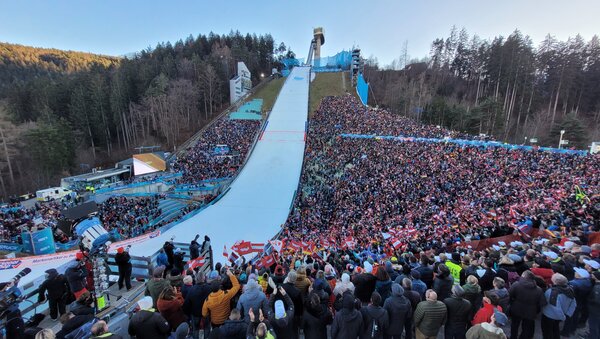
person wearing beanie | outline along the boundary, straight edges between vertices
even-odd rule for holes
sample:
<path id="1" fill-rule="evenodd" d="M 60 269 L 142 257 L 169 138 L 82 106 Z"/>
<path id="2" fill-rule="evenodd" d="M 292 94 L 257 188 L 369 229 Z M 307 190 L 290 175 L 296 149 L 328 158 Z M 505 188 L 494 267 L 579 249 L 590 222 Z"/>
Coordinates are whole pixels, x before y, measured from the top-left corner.
<path id="1" fill-rule="evenodd" d="M 119 273 L 118 284 L 119 290 L 121 290 L 124 284 L 128 292 L 132 288 L 131 283 L 131 277 L 132 269 L 131 258 L 127 250 L 126 252 L 123 247 L 119 247 L 115 256 L 115 261 L 118 267 L 118 275 Z"/>
<path id="2" fill-rule="evenodd" d="M 364 306 L 360 309 L 363 319 L 363 325 L 362 332 L 360 336 L 361 339 L 369 339 L 374 338 L 383 339 L 389 327 L 390 320 L 387 311 L 382 306 L 382 297 L 377 291 L 372 293 L 370 305 Z M 382 269 L 381 271 L 386 272 Z"/>
<path id="3" fill-rule="evenodd" d="M 298 328 L 301 323 L 302 319 L 302 315 L 304 312 L 304 300 L 300 291 L 295 287 L 294 283 L 297 278 L 297 273 L 292 270 L 288 274 L 281 286 L 293 302 L 295 314 L 294 319 L 294 333 L 298 333 Z M 273 295 L 274 293 L 270 294 Z"/>
<path id="4" fill-rule="evenodd" d="M 211 292 L 202 307 L 202 317 L 209 317 L 211 325 L 215 328 L 220 326 L 225 322 L 229 315 L 230 311 L 230 300 L 234 298 L 240 288 L 240 285 L 236 277 L 234 276 L 228 268 L 226 272 L 232 283 L 232 288 L 228 290 L 222 290 L 220 280 L 215 280 L 210 283 Z"/>
<path id="5" fill-rule="evenodd" d="M 589 314 L 588 319 L 588 324 L 590 332 L 590 338 L 600 338 L 600 321 L 597 320 L 600 319 L 600 271 L 595 271 L 592 275 L 594 285 L 588 299 L 588 310 Z"/>
<path id="6" fill-rule="evenodd" d="M 399 274 L 398 272 L 394 270 L 393 265 L 391 261 L 386 261 L 384 265 L 385 265 L 385 270 L 388 274 L 390 278 L 391 281 L 395 281 Z"/>
<path id="7" fill-rule="evenodd" d="M 425 293 L 427 289 L 427 285 L 421 279 L 421 275 L 419 271 L 417 270 L 412 270 L 410 274 L 412 279 L 412 290 L 418 293 L 423 301 L 424 297 L 425 299 Z"/>
<path id="8" fill-rule="evenodd" d="M 447 315 L 447 309 L 444 303 L 438 300 L 437 293 L 433 290 L 428 290 L 426 293 L 426 300 L 419 303 L 415 311 L 414 318 L 415 329 L 417 338 L 436 338 L 441 327 L 446 323 Z"/>
<path id="9" fill-rule="evenodd" d="M 262 290 L 262 287 L 254 280 L 249 280 L 247 284 L 243 287 L 242 291 L 243 291 L 237 303 L 237 311 L 239 309 L 240 317 L 248 323 L 251 321 L 247 315 L 249 310 L 252 309 L 257 312 L 262 309 L 263 314 L 267 314 L 267 299 L 265 295 Z"/>
<path id="10" fill-rule="evenodd" d="M 451 289 L 454 284 L 454 282 L 458 283 L 461 279 L 455 280 L 452 276 L 448 267 L 444 264 L 440 264 L 438 267 L 438 273 L 434 280 L 433 286 L 433 290 L 435 291 L 437 296 L 442 300 L 444 300 L 451 295 Z"/>
<path id="11" fill-rule="evenodd" d="M 510 298 L 511 332 L 511 338 L 519 338 L 519 330 L 522 330 L 520 338 L 533 338 L 535 333 L 535 319 L 543 307 L 546 303 L 542 289 L 538 287 L 534 279 L 535 275 L 531 271 L 527 270 L 522 273 L 520 280 L 512 284 L 509 291 Z"/>
<path id="12" fill-rule="evenodd" d="M 463 297 L 471 303 L 472 310 L 471 313 L 471 319 L 475 313 L 481 308 L 482 304 L 482 290 L 478 283 L 477 277 L 471 275 L 467 277 L 467 283 L 462 286 L 464 293 Z"/>
<path id="13" fill-rule="evenodd" d="M 164 317 L 153 308 L 153 301 L 150 296 L 146 296 L 137 302 L 139 310 L 131 317 L 128 327 L 128 332 L 130 336 L 138 338 L 149 338 L 164 339 L 168 338 L 171 331 L 171 327 Z"/>
<path id="14" fill-rule="evenodd" d="M 555 273 L 552 277 L 552 287 L 546 290 L 544 294 L 547 303 L 542 310 L 542 315 L 541 324 L 543 336 L 545 338 L 556 338 L 560 339 L 560 322 L 566 320 L 567 317 L 571 317 L 575 311 L 576 305 L 575 295 L 572 289 L 568 284 L 568 279 L 563 275 L 559 273 Z"/>
<path id="15" fill-rule="evenodd" d="M 268 311 L 268 320 L 274 331 L 277 338 L 296 338 L 297 336 L 296 328 L 294 325 L 295 308 L 293 302 L 283 287 L 279 287 L 271 296 L 269 300 Z"/>
<path id="16" fill-rule="evenodd" d="M 59 315 L 61 316 L 66 313 L 66 304 L 70 290 L 69 285 L 66 278 L 55 269 L 49 269 L 45 271 L 45 281 L 39 286 L 38 293 L 38 302 L 41 303 L 47 299 L 49 303 L 50 315 L 52 320 L 57 320 Z M 46 291 L 48 292 L 46 296 Z"/>
<path id="17" fill-rule="evenodd" d="M 172 331 L 175 331 L 180 324 L 187 321 L 187 318 L 183 310 L 183 306 L 184 300 L 180 292 L 178 292 L 177 288 L 174 287 L 166 289 L 161 293 L 157 302 L 157 309 L 169 323 Z"/>
<path id="18" fill-rule="evenodd" d="M 347 292 L 343 294 L 341 311 L 336 312 L 331 328 L 331 339 L 353 339 L 358 337 L 361 333 L 364 325 L 362 316 L 360 312 L 355 309 L 355 298 L 351 293 Z"/>
<path id="19" fill-rule="evenodd" d="M 491 317 L 491 321 L 478 324 L 472 327 L 467 331 L 466 336 L 467 339 L 478 339 L 482 338 L 499 339 L 505 339 L 507 338 L 502 328 L 508 324 L 508 317 L 503 313 L 496 310 Z"/>
<path id="20" fill-rule="evenodd" d="M 67 280 L 70 287 L 71 292 L 75 295 L 75 300 L 82 294 L 87 291 L 87 281 L 88 271 L 85 265 L 85 260 L 84 256 L 82 252 L 76 252 L 76 260 L 69 265 L 64 274 Z"/>
<path id="21" fill-rule="evenodd" d="M 193 278 L 191 275 L 187 275 L 183 277 L 183 284 L 181 287 L 181 293 L 184 299 L 186 298 L 187 294 L 192 287 L 193 285 Z"/>
<path id="22" fill-rule="evenodd" d="M 464 285 L 466 281 L 465 272 L 461 264 L 461 260 L 459 252 L 453 252 L 451 255 L 451 260 L 446 260 L 445 264 L 449 270 L 451 275 L 453 279 L 453 284 L 455 285 L 457 284 Z"/>
<path id="23" fill-rule="evenodd" d="M 151 297 L 153 302 L 152 305 L 153 308 L 156 308 L 156 304 L 160 295 L 164 289 L 173 288 L 172 287 L 169 281 L 163 278 L 163 273 L 166 267 L 162 266 L 158 266 L 160 267 L 155 268 L 153 272 L 153 276 L 146 284 L 145 295 Z"/>
<path id="24" fill-rule="evenodd" d="M 575 295 L 575 299 L 577 303 L 575 311 L 572 316 L 567 318 L 565 321 L 561 335 L 565 336 L 569 336 L 574 333 L 582 321 L 584 324 L 587 319 L 588 305 L 588 299 L 592 291 L 593 287 L 589 272 L 584 269 L 575 267 L 574 269 L 575 273 L 575 278 L 569 282 L 569 285 L 572 289 Z"/>
<path id="25" fill-rule="evenodd" d="M 404 295 L 410 302 L 412 307 L 413 313 L 416 308 L 418 304 L 422 301 L 422 299 L 418 292 L 412 290 L 412 281 L 408 278 L 403 278 L 401 284 L 404 290 Z"/>
<path id="26" fill-rule="evenodd" d="M 452 339 L 457 339 L 464 338 L 464 334 L 469 326 L 469 322 L 472 312 L 472 307 L 470 302 L 464 298 L 465 291 L 460 285 L 454 285 L 452 289 L 452 293 L 451 297 L 447 298 L 443 301 L 447 308 L 447 320 L 445 326 L 445 338 Z"/>
<path id="27" fill-rule="evenodd" d="M 386 334 L 387 338 L 394 339 L 400 339 L 406 327 L 406 334 L 405 338 L 409 339 L 412 338 L 412 309 L 410 301 L 404 296 L 404 290 L 400 284 L 393 283 L 391 288 L 392 292 L 391 296 L 384 302 L 383 308 L 387 311 L 390 321 Z"/>
<path id="28" fill-rule="evenodd" d="M 296 279 L 294 282 L 295 287 L 299 290 L 302 295 L 303 299 L 304 298 L 306 297 L 308 293 L 308 289 L 311 284 L 310 280 L 307 276 L 306 269 L 304 266 L 300 266 L 296 271 Z"/>
<path id="29" fill-rule="evenodd" d="M 200 327 L 200 322 L 202 318 L 202 311 L 203 305 L 208 296 L 211 292 L 209 284 L 206 283 L 206 276 L 204 272 L 198 272 L 196 275 L 196 283 L 191 287 L 186 296 L 183 307 L 184 312 L 189 318 L 194 338 L 197 338 Z"/>

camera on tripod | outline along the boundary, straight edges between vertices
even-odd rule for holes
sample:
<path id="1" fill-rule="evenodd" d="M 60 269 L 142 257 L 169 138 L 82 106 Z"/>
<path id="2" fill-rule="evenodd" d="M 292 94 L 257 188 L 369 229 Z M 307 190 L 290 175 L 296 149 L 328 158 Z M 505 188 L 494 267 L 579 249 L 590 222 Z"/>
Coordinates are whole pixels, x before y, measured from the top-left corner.
<path id="1" fill-rule="evenodd" d="M 24 296 L 23 297 L 21 290 L 17 286 L 20 279 L 31 272 L 31 268 L 25 268 L 9 281 L 0 284 L 0 318 L 4 317 L 8 311 L 17 306 L 19 302 L 23 300 Z"/>

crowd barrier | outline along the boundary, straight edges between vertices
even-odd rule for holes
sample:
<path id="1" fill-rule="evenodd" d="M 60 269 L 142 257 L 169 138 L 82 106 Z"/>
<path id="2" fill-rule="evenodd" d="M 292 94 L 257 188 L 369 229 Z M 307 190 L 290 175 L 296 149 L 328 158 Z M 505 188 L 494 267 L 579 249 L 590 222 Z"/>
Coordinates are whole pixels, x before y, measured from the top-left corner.
<path id="1" fill-rule="evenodd" d="M 339 135 L 344 138 L 365 139 L 388 140 L 393 140 L 405 142 L 444 143 L 452 143 L 465 146 L 488 147 L 499 147 L 509 149 L 516 149 L 530 151 L 543 151 L 562 154 L 587 155 L 589 151 L 560 149 L 547 147 L 529 146 L 522 145 L 506 144 L 494 141 L 466 140 L 461 139 L 443 138 L 444 139 L 436 138 L 408 137 L 404 136 L 386 136 L 374 135 L 352 134 L 343 133 Z"/>

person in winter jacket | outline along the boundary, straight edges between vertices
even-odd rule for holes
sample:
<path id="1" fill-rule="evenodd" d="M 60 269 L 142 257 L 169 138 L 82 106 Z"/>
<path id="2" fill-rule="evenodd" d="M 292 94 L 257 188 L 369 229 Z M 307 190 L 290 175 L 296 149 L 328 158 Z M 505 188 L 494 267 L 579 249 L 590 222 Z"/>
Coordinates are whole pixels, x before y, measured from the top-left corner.
<path id="1" fill-rule="evenodd" d="M 129 320 L 128 330 L 129 335 L 137 339 L 167 339 L 171 331 L 171 327 L 165 318 L 152 307 L 153 301 L 150 296 L 146 296 L 137 302 L 139 309 Z"/>
<path id="2" fill-rule="evenodd" d="M 79 297 L 75 303 L 70 306 L 70 312 L 76 315 L 87 315 L 92 314 L 96 313 L 93 306 L 94 300 L 90 292 L 85 292 Z"/>
<path id="3" fill-rule="evenodd" d="M 156 259 L 157 263 L 157 267 L 160 266 L 164 266 L 165 268 L 169 266 L 169 261 L 164 249 L 160 249 Z"/>
<path id="4" fill-rule="evenodd" d="M 166 279 L 169 281 L 171 286 L 179 289 L 182 287 L 183 283 L 183 277 L 181 273 L 182 273 L 178 268 L 174 267 L 167 275 Z"/>
<path id="5" fill-rule="evenodd" d="M 257 319 L 253 310 L 249 310 L 250 323 L 247 328 L 246 337 L 248 339 L 275 339 L 275 335 L 270 325 L 268 320 L 264 318 L 262 311 L 260 311 Z"/>
<path id="6" fill-rule="evenodd" d="M 582 315 L 587 312 L 587 307 L 588 299 L 593 287 L 589 272 L 581 268 L 574 268 L 575 272 L 575 278 L 568 283 L 574 292 L 577 305 L 575 311 L 572 316 L 568 317 L 565 321 L 561 335 L 566 336 L 572 335 L 576 330 L 581 320 Z"/>
<path id="7" fill-rule="evenodd" d="M 300 292 L 302 296 L 302 298 L 305 298 L 308 293 L 308 289 L 311 284 L 311 282 L 308 278 L 306 274 L 306 268 L 303 266 L 301 266 L 297 269 L 296 274 L 296 279 L 297 280 L 293 281 L 294 285 Z M 273 326 L 273 324 L 270 325 Z"/>
<path id="8" fill-rule="evenodd" d="M 594 285 L 588 299 L 588 309 L 589 313 L 588 324 L 590 332 L 590 338 L 600 338 L 600 321 L 597 320 L 600 319 L 600 271 L 596 271 L 592 274 Z"/>
<path id="9" fill-rule="evenodd" d="M 38 293 L 39 293 L 38 302 L 40 303 L 47 299 L 49 303 L 50 315 L 53 320 L 57 319 L 59 314 L 62 315 L 66 313 L 66 306 L 65 302 L 69 293 L 71 293 L 67 279 L 62 275 L 58 273 L 56 269 L 49 269 L 45 271 L 46 280 L 39 286 Z M 46 296 L 46 291 L 48 292 L 47 297 Z"/>
<path id="10" fill-rule="evenodd" d="M 487 258 L 483 261 L 481 269 L 476 270 L 476 274 L 479 280 L 479 284 L 482 290 L 485 291 L 493 289 L 493 281 L 496 275 L 496 271 L 493 269 L 494 265 L 494 260 L 490 258 Z"/>
<path id="11" fill-rule="evenodd" d="M 378 292 L 384 302 L 391 294 L 391 289 L 392 281 L 389 276 L 386 270 L 382 268 L 379 268 L 375 275 L 377 279 L 375 287 L 375 291 Z M 372 304 L 372 299 L 371 302 Z"/>
<path id="12" fill-rule="evenodd" d="M 511 303 L 510 302 L 511 318 L 511 338 L 529 338 L 533 338 L 535 331 L 535 320 L 537 315 L 546 303 L 542 289 L 536 285 L 533 272 L 526 270 L 521 276 L 520 280 L 511 285 L 509 292 Z M 519 337 L 519 329 L 522 328 L 521 336 Z"/>
<path id="13" fill-rule="evenodd" d="M 200 255 L 200 248 L 201 246 L 197 241 L 199 237 L 198 233 L 193 240 L 191 242 L 189 246 L 190 256 L 190 260 L 192 260 L 198 258 Z"/>
<path id="14" fill-rule="evenodd" d="M 467 283 L 462 286 L 465 293 L 464 298 L 468 300 L 471 304 L 471 312 L 470 316 L 472 319 L 476 312 L 481 308 L 482 304 L 482 290 L 478 283 L 478 279 L 475 276 L 471 275 L 467 277 Z"/>
<path id="15" fill-rule="evenodd" d="M 436 337 L 441 327 L 446 323 L 447 315 L 447 309 L 444 303 L 437 300 L 437 293 L 433 290 L 428 290 L 426 293 L 426 300 L 421 302 L 417 307 L 414 314 L 414 322 L 416 330 L 416 334 L 417 338 L 423 338 Z"/>
<path id="16" fill-rule="evenodd" d="M 228 268 L 226 272 L 232 283 L 232 288 L 228 290 L 222 290 L 220 280 L 215 280 L 210 283 L 211 292 L 204 303 L 202 309 L 202 317 L 210 317 L 211 325 L 216 328 L 222 325 L 228 318 L 230 311 L 230 300 L 234 298 L 240 288 L 240 285 L 236 277 L 235 277 Z"/>
<path id="17" fill-rule="evenodd" d="M 491 322 L 485 322 L 474 326 L 469 329 L 466 334 L 466 339 L 505 339 L 507 338 L 505 334 L 502 329 L 502 327 L 506 326 L 508 322 L 508 318 L 503 312 L 495 311 L 491 318 Z"/>
<path id="18" fill-rule="evenodd" d="M 568 279 L 563 275 L 558 273 L 554 273 L 551 279 L 552 287 L 546 290 L 544 294 L 547 304 L 543 307 L 541 324 L 543 336 L 546 339 L 550 339 L 555 338 L 560 339 L 560 322 L 573 315 L 576 305 L 575 295 L 572 289 L 568 284 Z"/>
<path id="19" fill-rule="evenodd" d="M 465 293 L 463 288 L 458 285 L 454 285 L 452 289 L 452 296 L 443 301 L 447 308 L 447 320 L 445 326 L 445 338 L 450 339 L 464 339 L 465 333 L 468 327 L 472 308 L 470 302 L 463 297 Z"/>
<path id="20" fill-rule="evenodd" d="M 445 264 L 440 264 L 438 267 L 438 274 L 435 278 L 433 284 L 433 289 L 437 295 L 440 300 L 444 300 L 451 295 L 451 289 L 454 283 L 454 278 L 452 277 L 448 268 Z"/>
<path id="21" fill-rule="evenodd" d="M 172 287 L 169 281 L 163 278 L 163 272 L 165 268 L 164 266 L 159 266 L 153 270 L 153 276 L 146 284 L 145 296 L 151 296 L 153 303 L 152 307 L 155 308 L 159 297 L 163 290 L 172 288 Z"/>
<path id="22" fill-rule="evenodd" d="M 377 278 L 372 274 L 372 265 L 366 260 L 364 264 L 365 268 L 364 273 L 361 273 L 353 277 L 352 281 L 355 287 L 355 291 L 354 294 L 363 304 L 367 304 L 370 300 L 371 295 L 375 290 Z"/>
<path id="23" fill-rule="evenodd" d="M 187 317 L 185 315 L 183 311 L 183 307 L 184 300 L 180 292 L 177 292 L 176 288 L 172 288 L 163 290 L 157 302 L 157 309 L 161 314 L 167 321 L 171 327 L 171 331 L 175 331 L 180 324 L 187 321 Z"/>
<path id="24" fill-rule="evenodd" d="M 129 253 L 122 247 L 117 248 L 117 253 L 115 257 L 115 261 L 118 267 L 119 278 L 118 279 L 118 284 L 119 290 L 123 288 L 124 282 L 128 292 L 132 288 L 131 283 L 131 278 L 132 268 L 131 259 Z"/>
<path id="25" fill-rule="evenodd" d="M 395 270 L 394 271 L 393 266 L 391 262 L 390 261 L 386 261 L 385 264 L 385 271 L 387 272 L 389 277 L 391 281 L 393 281 L 398 277 L 399 273 Z"/>
<path id="26" fill-rule="evenodd" d="M 493 281 L 493 286 L 494 286 L 493 290 L 488 291 L 494 294 L 498 297 L 498 305 L 501 306 L 504 314 L 509 314 L 510 306 L 510 296 L 508 291 L 505 287 L 505 282 L 502 278 L 496 277 Z"/>
<path id="27" fill-rule="evenodd" d="M 241 319 L 240 311 L 237 309 L 232 309 L 228 320 L 220 327 L 211 332 L 210 338 L 229 339 L 245 339 L 249 320 L 248 323 Z"/>
<path id="28" fill-rule="evenodd" d="M 93 335 L 89 338 L 92 339 L 122 339 L 122 336 L 115 334 L 111 333 L 107 324 L 105 321 L 100 320 L 93 325 L 91 329 L 91 334 Z"/>
<path id="29" fill-rule="evenodd" d="M 184 253 L 180 248 L 176 248 L 173 253 L 173 268 L 175 268 L 179 270 L 179 272 L 184 272 Z"/>
<path id="30" fill-rule="evenodd" d="M 408 339 L 412 338 L 412 309 L 410 301 L 404 296 L 404 289 L 398 284 L 394 283 L 392 286 L 392 294 L 384 303 L 383 308 L 387 311 L 390 321 L 389 326 L 386 332 L 386 337 L 392 339 L 401 339 L 403 330 L 406 328 L 406 338 Z"/>
<path id="31" fill-rule="evenodd" d="M 420 258 L 420 266 L 415 269 L 415 271 L 419 272 L 421 278 L 420 278 L 426 285 L 428 289 L 432 288 L 433 284 L 434 276 L 434 272 L 429 259 L 426 255 L 422 254 Z M 424 294 L 422 297 L 425 298 Z"/>
<path id="32" fill-rule="evenodd" d="M 304 313 L 302 317 L 302 327 L 304 330 L 304 339 L 316 339 L 327 338 L 327 325 L 332 322 L 332 315 L 327 306 L 321 303 L 321 298 L 315 293 L 310 293 L 304 307 Z"/>
<path id="33" fill-rule="evenodd" d="M 532 273 L 539 277 L 543 278 L 547 286 L 552 285 L 552 277 L 554 273 L 551 268 L 551 264 L 542 258 L 535 258 L 531 269 Z"/>
<path id="34" fill-rule="evenodd" d="M 249 309 L 253 309 L 256 313 L 260 309 L 265 314 L 267 314 L 267 305 L 268 301 L 260 286 L 254 279 L 250 279 L 247 284 L 243 288 L 243 292 L 239 299 L 237 303 L 237 308 L 241 315 L 248 314 Z M 242 318 L 248 323 L 250 322 L 250 318 L 246 316 Z"/>
<path id="35" fill-rule="evenodd" d="M 166 271 L 169 272 L 173 267 L 174 259 L 173 261 L 175 247 L 172 241 L 166 241 L 163 246 L 164 253 L 166 254 L 168 263 L 168 264 L 164 266 L 166 267 Z"/>
<path id="36" fill-rule="evenodd" d="M 82 253 L 78 252 L 76 255 L 76 260 L 67 268 L 65 272 L 65 276 L 67 280 L 70 287 L 71 291 L 75 296 L 76 299 L 87 290 L 86 286 L 87 282 L 88 271 L 85 266 L 84 258 Z"/>
<path id="37" fill-rule="evenodd" d="M 62 324 L 62 327 L 60 331 L 56 333 L 56 339 L 63 339 L 71 333 L 75 331 L 87 323 L 92 321 L 95 318 L 93 314 L 81 315 L 75 315 L 69 312 L 61 316 L 60 320 Z"/>
<path id="38" fill-rule="evenodd" d="M 291 299 L 281 286 L 277 291 L 272 294 L 269 300 L 268 313 L 268 317 L 269 323 L 272 327 L 278 339 L 279 338 L 295 338 L 296 336 L 294 322 L 294 305 Z M 280 294 L 283 300 L 277 300 L 277 294 Z"/>
<path id="39" fill-rule="evenodd" d="M 343 292 L 350 291 L 353 295 L 355 288 L 354 284 L 350 281 L 350 275 L 347 273 L 343 273 L 341 277 L 341 281 L 337 283 L 333 291 L 333 293 L 337 298 L 337 296 L 341 296 L 345 293 Z"/>
<path id="40" fill-rule="evenodd" d="M 465 270 L 462 267 L 460 254 L 457 252 L 453 252 L 451 256 L 451 260 L 446 261 L 445 266 L 448 268 L 453 279 L 453 284 L 457 284 L 464 285 L 466 282 Z"/>
<path id="41" fill-rule="evenodd" d="M 412 290 L 418 293 L 419 293 L 421 299 L 422 301 L 425 297 L 425 293 L 428 288 L 426 284 L 421 280 L 421 275 L 418 270 L 412 270 L 411 272 L 412 284 Z"/>
<path id="42" fill-rule="evenodd" d="M 185 275 L 182 280 L 183 284 L 180 290 L 183 298 L 185 299 L 189 291 L 193 286 L 193 277 L 190 275 Z"/>
<path id="43" fill-rule="evenodd" d="M 342 310 L 336 313 L 331 328 L 331 339 L 354 339 L 358 338 L 362 331 L 364 325 L 361 313 L 355 309 L 355 298 L 351 293 L 347 292 L 343 294 Z"/>
<path id="44" fill-rule="evenodd" d="M 362 332 L 360 336 L 361 339 L 367 339 L 374 338 L 383 339 L 389 327 L 389 317 L 387 311 L 381 306 L 382 302 L 382 298 L 377 291 L 372 293 L 370 304 L 362 307 L 360 311 L 363 319 L 363 325 Z"/>
<path id="45" fill-rule="evenodd" d="M 489 292 L 485 292 L 485 297 L 483 297 L 483 304 L 481 308 L 474 314 L 473 319 L 471 323 L 473 325 L 479 324 L 485 322 L 490 322 L 493 314 L 495 310 L 503 312 L 502 307 L 498 305 L 498 299 L 497 295 L 493 293 L 488 291 Z"/>
<path id="46" fill-rule="evenodd" d="M 417 292 L 412 290 L 412 281 L 408 278 L 404 278 L 403 277 L 401 286 L 403 287 L 404 291 L 404 295 L 410 302 L 412 307 L 413 313 L 417 306 L 422 300 L 421 296 Z"/>
<path id="47" fill-rule="evenodd" d="M 205 301 L 211 291 L 209 286 L 206 282 L 206 275 L 202 272 L 198 272 L 196 275 L 196 284 L 191 287 L 186 296 L 183 307 L 184 312 L 190 320 L 193 336 L 197 338 L 200 327 L 200 322 L 202 318 L 202 308 Z"/>

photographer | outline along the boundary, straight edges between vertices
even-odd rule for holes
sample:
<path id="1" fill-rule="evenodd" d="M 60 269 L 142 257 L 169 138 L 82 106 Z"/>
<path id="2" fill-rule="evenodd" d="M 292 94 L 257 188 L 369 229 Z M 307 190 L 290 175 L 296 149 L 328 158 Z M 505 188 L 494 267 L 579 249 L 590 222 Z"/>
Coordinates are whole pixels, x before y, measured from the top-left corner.
<path id="1" fill-rule="evenodd" d="M 86 285 L 87 283 L 88 270 L 85 267 L 85 258 L 82 252 L 78 252 L 76 255 L 76 260 L 66 269 L 65 274 L 72 293 L 74 294 L 77 300 L 83 293 L 87 291 Z"/>
<path id="2" fill-rule="evenodd" d="M 123 282 L 124 282 L 128 292 L 132 288 L 131 283 L 131 277 L 132 269 L 131 258 L 128 252 L 130 247 L 129 245 L 126 249 L 120 246 L 117 250 L 117 253 L 115 257 L 115 261 L 118 266 L 118 270 L 119 274 L 118 283 L 119 290 L 121 290 L 123 286 Z"/>
<path id="3" fill-rule="evenodd" d="M 57 320 L 59 314 L 62 315 L 66 313 L 66 303 L 69 298 L 69 294 L 71 293 L 67 280 L 64 275 L 58 273 L 57 269 L 49 269 L 45 271 L 45 281 L 40 285 L 39 290 L 38 302 L 43 302 L 47 299 L 49 303 L 50 315 L 53 320 Z M 46 291 L 48 292 L 46 297 Z"/>
<path id="4" fill-rule="evenodd" d="M 199 237 L 198 233 L 193 240 L 191 242 L 189 247 L 190 255 L 190 260 L 192 260 L 198 258 L 200 255 L 200 245 L 197 241 Z"/>

